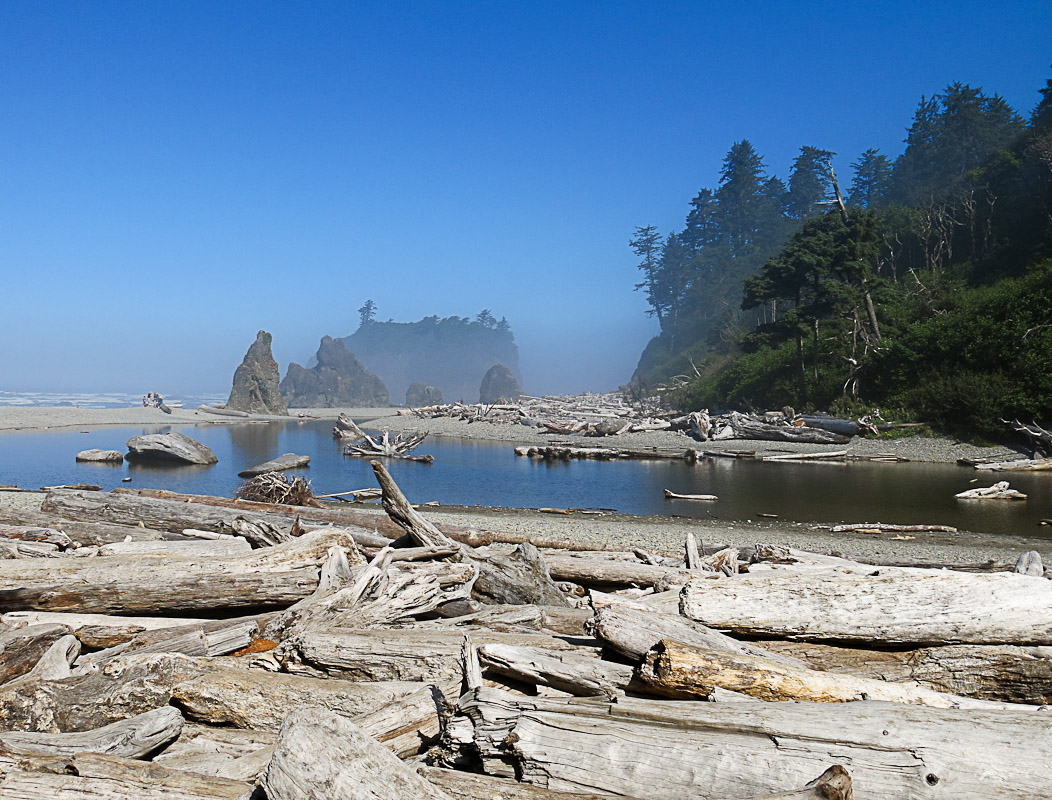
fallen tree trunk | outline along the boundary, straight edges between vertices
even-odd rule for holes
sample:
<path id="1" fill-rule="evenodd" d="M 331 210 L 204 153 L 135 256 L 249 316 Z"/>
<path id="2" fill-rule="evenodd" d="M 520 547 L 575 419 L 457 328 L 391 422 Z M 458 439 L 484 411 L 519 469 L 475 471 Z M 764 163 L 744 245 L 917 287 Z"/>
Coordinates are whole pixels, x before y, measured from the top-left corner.
<path id="1" fill-rule="evenodd" d="M 735 439 L 748 439 L 770 441 L 799 442 L 827 444 L 847 444 L 852 437 L 821 429 L 806 426 L 780 425 L 771 425 L 733 412 L 724 418 L 733 431 Z"/>
<path id="2" fill-rule="evenodd" d="M 88 797 L 103 800 L 242 800 L 250 795 L 253 787 L 249 783 L 184 771 L 168 769 L 151 763 L 95 753 L 81 753 L 70 759 L 64 770 L 75 774 L 43 772 L 8 772 L 0 783 L 0 795 L 7 800 L 38 800 L 43 797 L 53 800 L 83 800 Z"/>
<path id="3" fill-rule="evenodd" d="M 630 687 L 633 682 L 633 670 L 632 666 L 601 660 L 596 657 L 569 652 L 557 652 L 538 647 L 527 647 L 503 644 L 488 644 L 479 648 L 478 655 L 482 666 L 494 672 L 527 684 L 535 684 L 547 686 L 578 696 L 603 696 L 621 693 Z"/>
<path id="4" fill-rule="evenodd" d="M 955 708 L 982 702 L 945 694 L 914 684 L 888 682 L 791 666 L 766 658 L 724 652 L 682 644 L 665 638 L 649 652 L 639 672 L 640 679 L 654 694 L 681 699 L 702 699 L 710 697 L 717 687 L 767 701 L 799 700 L 824 703 L 841 703 L 867 699 L 942 708 Z"/>
<path id="5" fill-rule="evenodd" d="M 142 556 L 62 560 L 44 569 L 29 570 L 23 565 L 16 572 L 0 561 L 0 604 L 9 609 L 136 614 L 253 612 L 269 608 L 284 608 L 311 594 L 318 586 L 319 570 L 331 545 L 354 547 L 351 538 L 339 531 L 331 533 L 317 531 L 280 546 L 256 551 L 243 557 L 183 560 L 173 570 L 171 558 L 149 564 Z"/>
<path id="6" fill-rule="evenodd" d="M 796 659 L 815 669 L 891 682 L 912 681 L 935 691 L 986 700 L 1040 705 L 1052 703 L 1052 648 L 987 645 L 955 645 L 907 650 L 880 650 L 848 648 L 806 642 L 766 641 L 763 646 L 768 651 Z"/>
<path id="7" fill-rule="evenodd" d="M 0 746 L 5 752 L 26 755 L 72 756 L 83 751 L 130 758 L 140 758 L 160 749 L 178 737 L 183 725 L 183 719 L 178 710 L 169 706 L 164 706 L 90 731 L 67 733 L 12 732 L 0 733 Z"/>
<path id="8" fill-rule="evenodd" d="M 94 492 L 56 491 L 48 494 L 42 505 L 43 510 L 73 519 L 106 522 L 134 526 L 141 522 L 148 528 L 179 533 L 186 529 L 195 529 L 235 535 L 233 523 L 236 519 L 276 522 L 285 517 L 290 528 L 297 517 L 302 525 L 320 527 L 339 523 L 362 547 L 381 547 L 390 541 L 356 525 L 362 520 L 357 515 L 351 523 L 346 515 L 354 512 L 265 504 L 225 500 L 229 507 L 215 505 L 187 495 L 162 498 L 119 492 L 102 493 Z"/>
<path id="9" fill-rule="evenodd" d="M 732 580 L 693 580 L 684 589 L 680 604 L 682 614 L 711 627 L 744 635 L 824 641 L 863 641 L 869 643 L 931 645 L 956 644 L 983 644 L 1052 645 L 1052 582 L 1012 573 L 977 574 L 946 571 L 883 568 L 871 574 L 821 574 L 785 572 L 775 581 L 747 574 Z"/>
<path id="10" fill-rule="evenodd" d="M 521 697 L 482 687 L 461 698 L 459 715 L 447 729 L 446 746 L 458 754 L 463 746 L 482 761 L 484 772 L 505 776 L 516 774 L 525 781 L 558 791 L 603 792 L 625 797 L 738 798 L 758 797 L 805 784 L 824 763 L 850 764 L 854 795 L 859 800 L 892 800 L 927 797 L 1024 797 L 1045 795 L 1052 776 L 1052 742 L 1044 715 L 1032 711 L 936 709 L 868 701 L 838 704 L 790 703 L 706 703 L 618 698 L 616 703 Z"/>
<path id="11" fill-rule="evenodd" d="M 575 555 L 548 552 L 545 557 L 552 579 L 558 581 L 567 581 L 589 587 L 618 587 L 635 586 L 648 587 L 660 584 L 682 585 L 698 577 L 698 573 L 684 569 L 664 567 L 636 562 L 621 561 L 605 558 L 598 554 L 590 553 Z M 718 576 L 712 573 L 712 581 Z"/>

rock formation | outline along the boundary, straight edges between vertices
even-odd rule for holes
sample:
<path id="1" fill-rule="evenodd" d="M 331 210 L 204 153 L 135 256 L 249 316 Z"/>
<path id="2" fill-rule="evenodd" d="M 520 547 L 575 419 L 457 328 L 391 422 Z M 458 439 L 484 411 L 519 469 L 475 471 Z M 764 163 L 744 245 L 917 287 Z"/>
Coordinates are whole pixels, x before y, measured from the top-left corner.
<path id="1" fill-rule="evenodd" d="M 294 407 L 342 407 L 385 406 L 389 404 L 389 394 L 386 386 L 377 376 L 368 371 L 346 347 L 342 341 L 325 336 L 322 340 L 316 355 L 317 366 L 307 369 L 294 362 L 290 364 L 286 376 L 279 387 L 290 405 Z"/>
<path id="2" fill-rule="evenodd" d="M 504 364 L 495 364 L 488 370 L 483 378 L 480 389 L 480 403 L 489 404 L 504 402 L 512 402 L 518 399 L 522 394 L 521 387 L 509 369 Z"/>
<path id="3" fill-rule="evenodd" d="M 280 375 L 278 365 L 271 352 L 272 334 L 261 330 L 234 374 L 232 389 L 226 405 L 228 409 L 259 414 L 286 415 L 289 410 L 279 388 Z"/>
<path id="4" fill-rule="evenodd" d="M 217 463 L 218 458 L 209 447 L 178 432 L 163 434 L 154 434 L 135 436 L 128 440 L 127 445 L 129 452 L 126 458 L 130 461 L 151 461 L 159 463 L 208 465 Z"/>
<path id="5" fill-rule="evenodd" d="M 122 463 L 124 458 L 122 453 L 115 450 L 89 449 L 77 453 L 76 458 L 77 462 Z"/>
<path id="6" fill-rule="evenodd" d="M 415 382 L 410 384 L 406 392 L 405 402 L 407 406 L 415 408 L 433 405 L 441 404 L 443 400 L 442 392 L 438 388 L 419 382 Z"/>

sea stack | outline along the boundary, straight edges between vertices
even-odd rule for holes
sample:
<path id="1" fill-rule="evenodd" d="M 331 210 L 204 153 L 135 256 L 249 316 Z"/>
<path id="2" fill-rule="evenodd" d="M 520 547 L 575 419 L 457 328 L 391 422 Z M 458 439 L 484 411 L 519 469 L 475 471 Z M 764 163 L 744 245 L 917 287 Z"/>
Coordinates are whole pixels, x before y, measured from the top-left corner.
<path id="1" fill-rule="evenodd" d="M 294 362 L 290 364 L 280 388 L 291 406 L 299 408 L 322 407 L 356 407 L 387 406 L 389 402 L 389 392 L 382 380 L 367 370 L 341 341 L 324 335 L 316 355 L 317 365 L 308 369 Z"/>
<path id="2" fill-rule="evenodd" d="M 488 370 L 483 378 L 480 388 L 480 403 L 491 404 L 517 401 L 522 394 L 521 388 L 509 368 L 502 364 L 495 364 Z"/>
<path id="3" fill-rule="evenodd" d="M 280 377 L 278 365 L 273 357 L 271 349 L 272 335 L 260 329 L 255 340 L 248 350 L 244 359 L 234 373 L 232 389 L 226 405 L 228 409 L 252 413 L 276 415 L 288 415 L 288 406 L 281 393 L 279 385 Z"/>
<path id="4" fill-rule="evenodd" d="M 420 382 L 414 382 L 407 388 L 405 401 L 406 405 L 413 408 L 441 404 L 443 399 L 442 391 L 437 388 Z"/>

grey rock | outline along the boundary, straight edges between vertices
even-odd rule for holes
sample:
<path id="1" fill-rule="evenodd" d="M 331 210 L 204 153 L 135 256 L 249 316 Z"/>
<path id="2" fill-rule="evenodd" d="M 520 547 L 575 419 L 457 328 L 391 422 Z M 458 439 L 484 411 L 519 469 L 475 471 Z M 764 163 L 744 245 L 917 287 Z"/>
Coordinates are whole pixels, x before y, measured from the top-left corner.
<path id="1" fill-rule="evenodd" d="M 480 403 L 489 404 L 504 402 L 515 402 L 522 394 L 521 387 L 508 367 L 502 364 L 495 364 L 488 370 L 483 378 L 480 388 Z"/>
<path id="2" fill-rule="evenodd" d="M 438 388 L 419 382 L 415 382 L 410 384 L 406 392 L 405 402 L 407 406 L 414 407 L 420 407 L 441 404 L 443 400 L 442 392 Z"/>
<path id="3" fill-rule="evenodd" d="M 227 409 L 252 413 L 279 415 L 287 415 L 288 407 L 281 393 L 279 384 L 280 376 L 278 365 L 273 357 L 271 349 L 272 338 L 270 333 L 261 330 L 247 352 L 245 357 L 234 373 L 232 389 L 226 405 Z"/>
<path id="4" fill-rule="evenodd" d="M 82 462 L 122 463 L 124 459 L 123 453 L 115 450 L 89 449 L 77 453 L 75 461 Z"/>
<path id="5" fill-rule="evenodd" d="M 310 457 L 298 455 L 291 453 L 287 453 L 273 459 L 238 473 L 239 478 L 251 477 L 270 472 L 279 472 L 309 466 Z"/>
<path id="6" fill-rule="evenodd" d="M 325 335 L 322 339 L 316 356 L 317 364 L 309 370 L 294 362 L 290 364 L 280 388 L 290 406 L 303 408 L 322 407 L 385 406 L 390 403 L 388 389 L 377 376 L 368 371 L 346 347 L 341 341 Z"/>
<path id="7" fill-rule="evenodd" d="M 163 434 L 151 434 L 132 437 L 127 443 L 129 451 L 127 458 L 131 461 L 155 461 L 159 463 L 190 464 L 208 465 L 217 463 L 218 459 L 212 450 L 205 445 L 177 432 Z"/>

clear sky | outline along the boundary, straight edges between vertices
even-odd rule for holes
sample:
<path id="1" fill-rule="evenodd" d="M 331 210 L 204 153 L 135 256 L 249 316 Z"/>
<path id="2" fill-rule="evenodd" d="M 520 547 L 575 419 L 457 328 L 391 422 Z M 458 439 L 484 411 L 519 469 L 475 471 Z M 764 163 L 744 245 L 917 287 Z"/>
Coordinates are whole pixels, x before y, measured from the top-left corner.
<path id="1" fill-rule="evenodd" d="M 173 2 L 38 2 L 0 3 L 0 390 L 222 392 L 259 328 L 271 330 L 282 375 L 289 361 L 307 362 L 323 334 L 350 335 L 364 299 L 376 300 L 379 320 L 411 321 L 431 314 L 473 316 L 485 307 L 509 320 L 519 343 L 525 390 L 534 393 L 610 389 L 627 380 L 656 324 L 647 317 L 628 240 L 637 224 L 677 231 L 698 188 L 716 185 L 721 160 L 733 142 L 747 137 L 782 178 L 801 144 L 836 150 L 840 174 L 868 146 L 896 156 L 917 101 L 956 80 L 984 87 L 1028 115 L 1052 69 L 1052 3 L 1042 2 L 572 2 Z"/>

